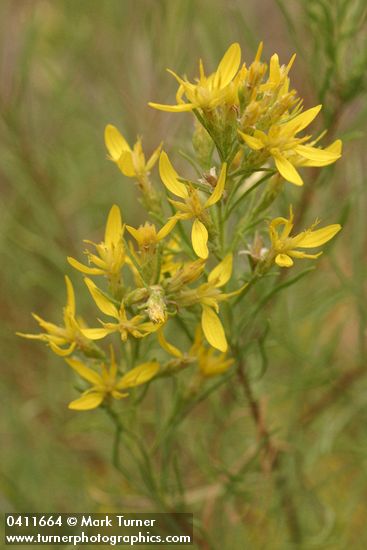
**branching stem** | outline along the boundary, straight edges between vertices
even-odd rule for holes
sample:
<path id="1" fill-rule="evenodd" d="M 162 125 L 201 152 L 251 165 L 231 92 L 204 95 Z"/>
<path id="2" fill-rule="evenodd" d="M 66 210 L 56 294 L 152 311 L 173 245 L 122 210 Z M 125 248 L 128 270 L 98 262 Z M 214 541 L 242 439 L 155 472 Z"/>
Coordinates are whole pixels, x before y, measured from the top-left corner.
<path id="1" fill-rule="evenodd" d="M 263 472 L 272 474 L 274 485 L 279 495 L 279 498 L 284 512 L 290 536 L 293 543 L 298 544 L 302 541 L 302 533 L 297 509 L 294 502 L 292 495 L 289 489 L 287 478 L 281 466 L 282 457 L 280 448 L 273 440 L 270 431 L 266 425 L 263 413 L 261 406 L 254 393 L 249 380 L 244 363 L 241 359 L 238 364 L 237 371 L 238 379 L 244 391 L 245 396 L 248 403 L 252 419 L 255 425 L 259 442 L 262 446 L 261 459 L 261 465 Z"/>

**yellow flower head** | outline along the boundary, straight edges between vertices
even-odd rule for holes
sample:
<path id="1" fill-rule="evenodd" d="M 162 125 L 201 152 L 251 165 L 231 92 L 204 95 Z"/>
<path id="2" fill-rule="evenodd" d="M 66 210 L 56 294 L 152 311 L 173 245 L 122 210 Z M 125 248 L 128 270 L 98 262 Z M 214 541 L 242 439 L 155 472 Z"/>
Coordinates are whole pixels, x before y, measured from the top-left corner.
<path id="1" fill-rule="evenodd" d="M 260 42 L 254 60 L 247 69 L 245 63 L 241 68 L 234 80 L 236 91 L 239 96 L 245 96 L 246 103 L 248 103 L 252 100 L 256 99 L 258 92 L 258 88 L 267 70 L 267 65 L 260 61 L 264 43 Z"/>
<path id="2" fill-rule="evenodd" d="M 125 176 L 138 179 L 138 180 L 148 174 L 154 166 L 158 159 L 162 145 L 161 143 L 155 150 L 147 162 L 142 147 L 141 137 L 140 139 L 139 137 L 132 150 L 126 140 L 115 126 L 110 124 L 106 126 L 105 133 L 105 143 L 109 153 L 110 159 L 116 163 Z"/>
<path id="3" fill-rule="evenodd" d="M 118 309 L 90 279 L 85 278 L 85 282 L 98 308 L 106 315 L 113 318 L 117 321 L 113 323 L 109 322 L 107 323 L 100 321 L 103 327 L 99 328 L 82 329 L 83 334 L 92 340 L 99 340 L 112 333 L 119 332 L 122 341 L 126 341 L 129 335 L 135 338 L 142 338 L 157 330 L 158 326 L 151 322 L 146 320 L 146 316 L 140 314 L 130 318 L 127 317 L 123 301 Z"/>
<path id="4" fill-rule="evenodd" d="M 309 229 L 304 231 L 293 237 L 289 237 L 293 227 L 293 214 L 291 206 L 290 211 L 289 219 L 278 217 L 272 220 L 269 226 L 269 231 L 272 247 L 270 253 L 274 258 L 276 264 L 282 267 L 291 267 L 294 263 L 292 258 L 303 258 L 316 259 L 323 253 L 321 252 L 314 254 L 307 254 L 296 249 L 301 248 L 315 248 L 324 244 L 333 238 L 341 229 L 340 224 L 333 224 L 317 230 L 314 229 L 318 222 L 316 222 Z M 282 231 L 279 234 L 279 227 L 283 227 Z"/>
<path id="5" fill-rule="evenodd" d="M 214 349 L 202 345 L 199 349 L 197 353 L 197 358 L 198 362 L 199 370 L 202 376 L 207 378 L 208 377 L 216 376 L 222 374 L 228 370 L 234 363 L 234 359 L 228 358 L 225 353 L 216 353 Z"/>
<path id="6" fill-rule="evenodd" d="M 196 361 L 198 363 L 200 374 L 205 377 L 210 377 L 224 373 L 234 362 L 234 360 L 229 358 L 223 353 L 217 354 L 213 348 L 208 348 L 204 343 L 202 330 L 200 325 L 196 328 L 194 341 L 188 352 L 183 352 L 165 339 L 162 329 L 158 332 L 158 340 L 162 348 L 169 354 L 175 358 L 174 365 L 176 368 L 186 366 Z"/>
<path id="7" fill-rule="evenodd" d="M 294 62 L 296 55 L 294 54 L 291 58 L 287 66 L 279 64 L 279 58 L 277 54 L 273 54 L 270 60 L 269 69 L 269 75 L 267 81 L 259 86 L 259 92 L 268 94 L 272 92 L 277 91 L 281 95 L 288 90 L 289 81 L 288 76 L 290 70 Z"/>
<path id="8" fill-rule="evenodd" d="M 35 319 L 39 324 L 41 328 L 45 330 L 45 333 L 37 334 L 32 334 L 16 333 L 20 336 L 29 339 L 36 339 L 46 342 L 55 354 L 62 356 L 66 356 L 71 354 L 75 348 L 85 349 L 89 347 L 87 338 L 83 333 L 83 329 L 75 318 L 75 295 L 73 287 L 69 277 L 65 276 L 67 295 L 67 303 L 63 310 L 63 316 L 64 326 L 59 326 L 46 321 L 37 315 L 32 314 Z M 62 346 L 67 346 L 66 348 Z"/>
<path id="9" fill-rule="evenodd" d="M 194 353 L 191 353 L 194 346 L 194 344 L 188 352 L 183 352 L 177 347 L 171 343 L 167 341 L 165 337 L 162 329 L 160 329 L 157 334 L 159 343 L 163 350 L 164 350 L 170 355 L 174 357 L 174 360 L 170 362 L 170 367 L 174 369 L 185 367 L 191 364 L 196 361 L 196 357 Z"/>
<path id="10" fill-rule="evenodd" d="M 236 77 L 235 86 L 237 90 L 238 98 L 238 102 L 240 109 L 240 129 L 250 131 L 250 135 L 259 123 L 259 128 L 264 130 L 280 120 L 282 115 L 298 104 L 300 100 L 296 98 L 297 94 L 295 90 L 289 90 L 289 81 L 288 74 L 296 56 L 292 57 L 287 66 L 280 65 L 278 55 L 274 54 L 270 59 L 268 79 L 264 82 L 263 79 L 267 70 L 267 65 L 260 61 L 262 49 L 262 43 L 260 43 L 255 59 L 247 70 L 244 65 Z"/>
<path id="11" fill-rule="evenodd" d="M 172 230 L 177 222 L 177 218 L 172 218 L 157 232 L 155 225 L 148 222 L 136 229 L 130 226 L 126 226 L 126 228 L 136 241 L 138 245 L 140 253 L 145 256 L 154 254 L 154 253 L 159 242 L 167 236 Z"/>
<path id="12" fill-rule="evenodd" d="M 238 71 L 241 59 L 241 50 L 238 43 L 234 43 L 228 49 L 224 55 L 215 72 L 207 77 L 205 74 L 203 64 L 200 59 L 199 70 L 200 75 L 196 84 L 189 82 L 186 78 L 182 78 L 172 71 L 167 71 L 175 77 L 179 84 L 179 88 L 176 95 L 177 105 L 164 105 L 150 102 L 149 105 L 154 108 L 164 111 L 173 112 L 180 112 L 191 111 L 194 109 L 211 110 L 221 104 L 225 103 L 227 95 L 230 93 L 230 84 Z M 186 102 L 182 97 L 185 96 Z"/>
<path id="13" fill-rule="evenodd" d="M 231 277 L 232 272 L 233 260 L 232 254 L 229 254 L 209 273 L 207 282 L 194 289 L 183 289 L 176 297 L 177 304 L 182 307 L 189 307 L 196 304 L 201 304 L 202 310 L 201 325 L 206 339 L 212 346 L 220 351 L 225 352 L 228 346 L 223 326 L 218 315 L 219 309 L 218 303 L 231 297 L 238 293 L 241 289 L 231 293 L 224 293 L 219 289 L 226 284 Z"/>
<path id="14" fill-rule="evenodd" d="M 120 272 L 123 265 L 129 260 L 126 256 L 122 239 L 124 230 L 122 223 L 120 210 L 117 205 L 113 205 L 108 216 L 105 231 L 104 241 L 99 244 L 96 244 L 90 241 L 84 241 L 94 246 L 99 256 L 86 251 L 89 263 L 94 265 L 95 267 L 86 266 L 72 257 L 68 257 L 68 262 L 76 269 L 86 274 L 93 275 L 104 275 L 109 279 L 115 280 L 120 278 Z"/>
<path id="15" fill-rule="evenodd" d="M 166 153 L 162 150 L 159 163 L 159 169 L 161 178 L 166 188 L 175 195 L 183 199 L 183 201 L 175 201 L 169 199 L 178 212 L 175 219 L 185 220 L 194 219 L 192 227 L 191 238 L 193 249 L 198 256 L 203 259 L 207 258 L 209 253 L 207 245 L 208 239 L 208 233 L 207 226 L 209 221 L 207 209 L 217 203 L 223 195 L 226 179 L 227 164 L 223 163 L 219 177 L 214 189 L 208 199 L 202 203 L 198 190 L 191 185 L 185 184 L 181 181 L 178 174 L 172 165 Z"/>
<path id="16" fill-rule="evenodd" d="M 96 408 L 101 405 L 104 400 L 110 396 L 115 399 L 121 399 L 130 395 L 124 390 L 144 384 L 151 380 L 159 371 L 159 364 L 155 362 L 150 362 L 144 363 L 136 367 L 129 371 L 121 377 L 117 378 L 117 367 L 112 349 L 111 347 L 111 358 L 109 366 L 102 364 L 100 374 L 89 367 L 79 360 L 75 359 L 66 359 L 67 362 L 79 376 L 91 384 L 91 388 L 83 392 L 82 396 L 70 403 L 69 408 L 75 410 L 88 410 Z"/>
<path id="17" fill-rule="evenodd" d="M 325 166 L 334 162 L 341 156 L 341 141 L 338 140 L 324 150 L 313 146 L 314 142 L 308 143 L 310 136 L 297 137 L 297 134 L 306 128 L 314 119 L 321 109 L 321 104 L 289 119 L 289 117 L 272 126 L 267 133 L 260 130 L 255 130 L 252 136 L 240 131 L 239 134 L 250 149 L 257 151 L 263 155 L 264 162 L 269 156 L 273 158 L 278 171 L 285 180 L 297 185 L 303 185 L 303 181 L 295 167 L 296 165 L 313 166 Z"/>

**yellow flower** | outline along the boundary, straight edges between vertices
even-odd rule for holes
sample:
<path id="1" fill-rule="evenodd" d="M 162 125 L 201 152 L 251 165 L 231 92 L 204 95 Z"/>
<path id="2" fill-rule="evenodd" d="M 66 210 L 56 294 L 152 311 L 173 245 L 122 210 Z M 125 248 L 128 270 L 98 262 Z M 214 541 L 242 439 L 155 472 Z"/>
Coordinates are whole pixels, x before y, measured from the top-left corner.
<path id="1" fill-rule="evenodd" d="M 77 321 L 75 317 L 75 295 L 73 287 L 69 277 L 65 276 L 66 287 L 67 291 L 67 303 L 63 310 L 63 316 L 64 326 L 59 326 L 46 321 L 37 315 L 32 314 L 35 319 L 46 332 L 39 334 L 32 334 L 16 333 L 20 336 L 29 339 L 34 339 L 46 342 L 55 354 L 62 356 L 70 355 L 77 345 L 81 349 L 86 349 L 88 346 L 88 341 L 83 333 L 83 329 Z M 65 344 L 69 347 L 64 348 Z"/>
<path id="2" fill-rule="evenodd" d="M 215 188 L 203 205 L 198 192 L 192 185 L 186 185 L 179 180 L 179 176 L 173 167 L 166 153 L 163 150 L 160 156 L 159 167 L 160 175 L 163 182 L 167 189 L 177 196 L 183 199 L 184 202 L 169 200 L 179 212 L 174 216 L 178 219 L 185 220 L 194 219 L 191 235 L 192 245 L 195 252 L 200 258 L 205 259 L 208 257 L 208 249 L 207 245 L 208 237 L 208 231 L 206 226 L 209 222 L 208 214 L 206 210 L 218 202 L 222 198 L 226 180 L 226 163 L 223 163 L 219 177 Z"/>
<path id="3" fill-rule="evenodd" d="M 129 371 L 121 377 L 117 379 L 117 367 L 113 353 L 111 352 L 111 361 L 110 366 L 102 365 L 100 374 L 85 365 L 82 361 L 75 359 L 66 359 L 67 363 L 77 372 L 79 376 L 91 384 L 91 388 L 83 392 L 82 396 L 70 403 L 69 408 L 75 410 L 88 410 L 96 408 L 109 396 L 115 399 L 121 399 L 130 395 L 124 390 L 144 384 L 151 380 L 159 371 L 159 364 L 155 362 L 146 362 L 136 367 Z"/>
<path id="4" fill-rule="evenodd" d="M 124 230 L 122 223 L 120 210 L 117 205 L 113 205 L 109 213 L 106 224 L 104 241 L 99 244 L 96 244 L 90 241 L 84 241 L 94 246 L 99 256 L 86 251 L 90 265 L 93 264 L 97 267 L 92 267 L 86 266 L 72 257 L 67 258 L 69 263 L 76 269 L 84 273 L 91 275 L 105 275 L 108 279 L 117 281 L 120 277 L 120 272 L 123 265 L 130 260 L 126 256 L 122 238 Z"/>
<path id="5" fill-rule="evenodd" d="M 269 156 L 273 157 L 277 169 L 284 179 L 296 185 L 303 185 L 303 180 L 294 166 L 301 164 L 303 158 L 303 165 L 308 166 L 325 166 L 334 162 L 341 156 L 341 142 L 338 140 L 324 150 L 313 146 L 312 143 L 304 143 L 309 140 L 309 136 L 299 137 L 295 136 L 310 124 L 321 110 L 321 104 L 304 112 L 287 121 L 280 122 L 272 126 L 267 134 L 260 130 L 255 130 L 254 134 L 250 135 L 240 131 L 239 134 L 245 142 L 251 149 L 265 153 L 264 159 Z"/>
<path id="6" fill-rule="evenodd" d="M 101 311 L 107 315 L 114 318 L 117 322 L 113 323 L 107 323 L 100 321 L 103 326 L 100 328 L 83 329 L 82 331 L 85 336 L 92 340 L 102 339 L 109 334 L 116 332 L 120 332 L 121 340 L 126 341 L 129 335 L 139 339 L 157 330 L 158 326 L 151 322 L 145 322 L 145 315 L 136 315 L 128 320 L 123 302 L 118 309 L 100 290 L 90 279 L 85 278 L 85 282 L 96 304 Z"/>
<path id="7" fill-rule="evenodd" d="M 157 232 L 155 225 L 148 222 L 136 229 L 130 226 L 126 226 L 126 228 L 136 241 L 138 245 L 140 251 L 143 255 L 152 254 L 155 252 L 157 244 L 169 234 L 172 230 L 177 222 L 177 218 L 170 218 L 166 224 Z"/>
<path id="8" fill-rule="evenodd" d="M 293 55 L 287 66 L 280 65 L 278 55 L 274 54 L 270 60 L 268 80 L 262 82 L 267 66 L 260 61 L 261 46 L 257 54 L 258 59 L 250 66 L 243 82 L 239 81 L 239 96 L 244 98 L 246 107 L 240 122 L 242 130 L 251 127 L 255 127 L 258 122 L 261 129 L 267 128 L 280 120 L 282 116 L 292 108 L 299 105 L 300 101 L 297 97 L 296 90 L 289 90 L 290 81 L 288 75 L 296 55 Z"/>
<path id="9" fill-rule="evenodd" d="M 209 273 L 207 282 L 194 289 L 183 289 L 176 297 L 177 305 L 184 307 L 189 307 L 199 303 L 202 308 L 201 324 L 205 337 L 211 346 L 223 352 L 227 350 L 228 346 L 223 326 L 218 315 L 219 309 L 218 303 L 231 297 L 239 293 L 242 289 L 229 293 L 223 293 L 219 289 L 227 283 L 231 277 L 232 272 L 233 260 L 232 254 L 229 254 Z"/>
<path id="10" fill-rule="evenodd" d="M 139 179 L 147 175 L 151 170 L 157 161 L 159 156 L 162 145 L 162 143 L 157 147 L 147 162 L 143 151 L 141 138 L 139 137 L 132 150 L 126 140 L 115 126 L 108 124 L 105 129 L 105 143 L 110 155 L 110 159 L 116 163 L 125 176 Z"/>
<path id="11" fill-rule="evenodd" d="M 183 352 L 178 348 L 166 340 L 162 329 L 158 331 L 158 341 L 160 345 L 168 354 L 173 356 L 175 359 L 173 362 L 173 367 L 175 368 L 179 367 L 183 367 L 195 362 L 196 358 L 195 354 L 192 354 L 191 352 L 195 345 L 195 342 L 188 352 Z"/>
<path id="12" fill-rule="evenodd" d="M 277 54 L 273 54 L 270 60 L 269 69 L 269 75 L 267 81 L 259 86 L 259 92 L 268 94 L 274 91 L 278 91 L 280 86 L 281 90 L 281 93 L 287 92 L 289 83 L 288 75 L 291 68 L 295 60 L 296 54 L 292 56 L 287 66 L 281 66 L 279 62 L 279 58 Z"/>
<path id="13" fill-rule="evenodd" d="M 215 376 L 222 374 L 228 370 L 233 363 L 234 365 L 234 360 L 227 357 L 226 353 L 216 353 L 213 348 L 208 348 L 202 345 L 197 352 L 197 357 L 199 369 L 202 376 L 206 377 L 210 377 Z"/>
<path id="14" fill-rule="evenodd" d="M 213 348 L 208 348 L 204 345 L 202 329 L 199 324 L 195 332 L 195 338 L 193 344 L 188 352 L 182 352 L 175 346 L 166 340 L 162 330 L 158 332 L 158 340 L 162 348 L 171 355 L 176 358 L 175 366 L 185 366 L 195 361 L 197 361 L 201 375 L 205 377 L 210 377 L 224 373 L 234 362 L 234 360 L 227 358 L 226 353 L 216 353 Z"/>
<path id="15" fill-rule="evenodd" d="M 164 105 L 150 102 L 149 105 L 154 108 L 165 111 L 176 112 L 192 111 L 194 109 L 211 110 L 221 104 L 226 102 L 227 95 L 230 91 L 230 84 L 237 72 L 241 61 L 241 50 L 238 43 L 234 43 L 228 49 L 224 55 L 215 72 L 208 76 L 205 75 L 202 61 L 200 60 L 199 66 L 200 76 L 196 84 L 190 82 L 186 79 L 183 79 L 169 69 L 169 71 L 176 79 L 180 85 L 176 95 L 177 105 Z M 182 99 L 184 94 L 187 102 Z"/>
<path id="16" fill-rule="evenodd" d="M 294 263 L 292 258 L 303 258 L 316 259 L 323 253 L 321 252 L 314 254 L 307 254 L 296 249 L 298 248 L 313 248 L 321 246 L 333 238 L 341 229 L 340 224 L 333 224 L 314 231 L 314 227 L 319 223 L 315 222 L 309 229 L 304 231 L 293 237 L 289 237 L 293 227 L 293 214 L 291 206 L 289 219 L 278 217 L 272 220 L 269 226 L 269 232 L 272 245 L 270 253 L 274 259 L 276 264 L 282 267 L 291 267 Z M 283 226 L 282 232 L 279 234 L 278 229 Z"/>

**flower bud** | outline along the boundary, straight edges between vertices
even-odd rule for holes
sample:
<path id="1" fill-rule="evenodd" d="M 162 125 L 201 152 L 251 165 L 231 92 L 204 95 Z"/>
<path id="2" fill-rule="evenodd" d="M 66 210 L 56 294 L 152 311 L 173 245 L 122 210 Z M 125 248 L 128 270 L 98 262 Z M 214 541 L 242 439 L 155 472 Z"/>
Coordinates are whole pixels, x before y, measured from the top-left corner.
<path id="1" fill-rule="evenodd" d="M 211 159 L 214 147 L 213 141 L 203 126 L 197 122 L 195 124 L 195 129 L 192 140 L 193 146 L 199 162 L 203 167 L 208 168 L 210 167 Z"/>

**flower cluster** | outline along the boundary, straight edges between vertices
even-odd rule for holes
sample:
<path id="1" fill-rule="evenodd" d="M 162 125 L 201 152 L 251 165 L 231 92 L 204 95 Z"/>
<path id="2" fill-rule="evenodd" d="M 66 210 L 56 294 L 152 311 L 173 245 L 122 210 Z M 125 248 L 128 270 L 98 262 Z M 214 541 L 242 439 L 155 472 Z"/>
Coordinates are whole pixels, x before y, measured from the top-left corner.
<path id="1" fill-rule="evenodd" d="M 207 378 L 225 373 L 236 360 L 235 351 L 241 343 L 243 335 L 236 330 L 236 316 L 240 319 L 247 314 L 243 299 L 253 283 L 275 266 L 289 267 L 299 258 L 317 259 L 322 251 L 306 253 L 298 249 L 316 249 L 331 240 L 341 228 L 337 223 L 315 230 L 316 222 L 308 229 L 293 236 L 293 212 L 291 206 L 289 217 L 269 218 L 268 212 L 283 189 L 284 181 L 303 186 L 303 180 L 297 169 L 304 167 L 323 167 L 336 161 L 341 156 L 341 143 L 338 139 L 324 149 L 317 145 L 325 133 L 315 138 L 301 133 L 319 114 L 321 106 L 304 110 L 302 101 L 290 86 L 289 73 L 295 57 L 282 66 L 274 53 L 268 65 L 261 61 L 262 43 L 251 65 L 241 64 L 241 47 L 235 43 L 229 47 L 214 73 L 207 76 L 200 60 L 199 77 L 194 83 L 170 71 L 179 84 L 175 105 L 149 103 L 154 108 L 175 113 L 191 112 L 196 120 L 191 163 L 197 171 L 181 177 L 160 143 L 147 162 L 140 137 L 132 148 L 116 127 L 108 125 L 105 132 L 105 142 L 110 158 L 125 176 L 136 182 L 149 219 L 137 227 L 125 224 L 119 206 L 113 205 L 107 217 L 104 240 L 99 243 L 87 242 L 86 263 L 69 256 L 68 261 L 73 268 L 87 276 L 84 280 L 96 309 L 97 319 L 89 326 L 76 316 L 74 291 L 70 279 L 66 276 L 67 298 L 62 327 L 34 316 L 43 331 L 39 334 L 20 334 L 27 338 L 42 340 L 76 372 L 82 385 L 82 395 L 70 404 L 71 409 L 87 410 L 128 396 L 127 390 L 166 376 L 175 376 L 195 364 L 194 383 L 200 386 Z M 183 333 L 191 340 L 187 351 L 182 351 L 181 336 L 172 344 L 166 336 Z M 116 361 L 112 338 L 121 346 L 123 359 Z M 151 173 L 157 163 L 161 181 L 154 181 Z M 110 343 L 109 354 L 99 345 L 103 340 Z M 244 264 L 244 249 L 250 262 Z"/>

